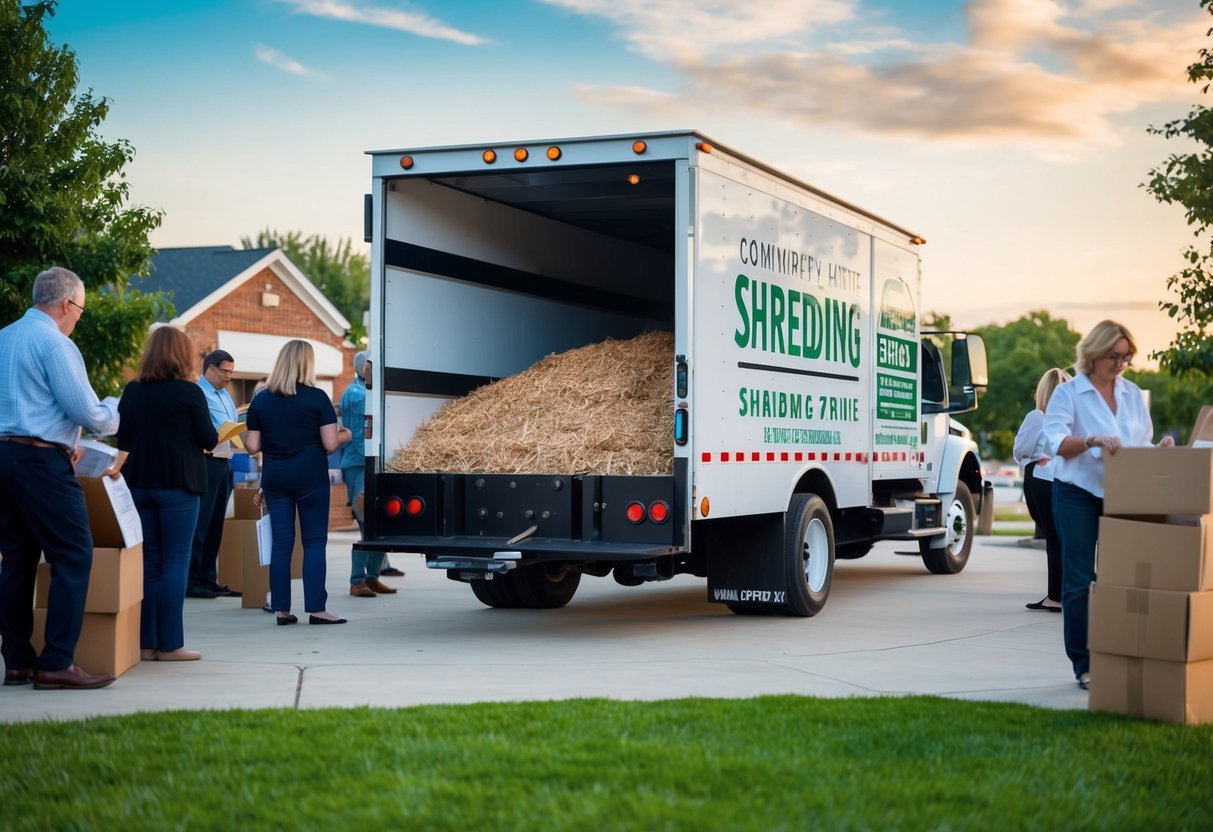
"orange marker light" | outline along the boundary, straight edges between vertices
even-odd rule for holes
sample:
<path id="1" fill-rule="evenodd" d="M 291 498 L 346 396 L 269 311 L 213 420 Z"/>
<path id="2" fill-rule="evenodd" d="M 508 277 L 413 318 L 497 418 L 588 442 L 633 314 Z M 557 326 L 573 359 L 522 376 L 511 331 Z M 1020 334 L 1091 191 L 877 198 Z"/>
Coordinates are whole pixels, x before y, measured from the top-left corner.
<path id="1" fill-rule="evenodd" d="M 524 148 L 516 148 L 512 154 L 517 162 L 525 162 L 529 157 L 529 152 Z"/>
<path id="2" fill-rule="evenodd" d="M 708 154 L 712 153 L 714 149 L 712 145 L 706 142 L 698 142 L 695 147 L 700 151 Z"/>
<path id="3" fill-rule="evenodd" d="M 707 517 L 710 510 L 710 505 L 709 500 L 706 496 L 701 499 L 700 505 L 700 515 L 703 517 Z"/>
<path id="4" fill-rule="evenodd" d="M 401 169 L 408 170 L 412 168 L 414 163 L 413 157 L 406 155 L 400 158 L 399 162 Z"/>
<path id="5" fill-rule="evenodd" d="M 639 184 L 641 180 L 640 179 L 639 175 L 633 174 L 629 174 L 626 178 L 626 180 L 629 184 L 634 186 Z"/>
<path id="6" fill-rule="evenodd" d="M 548 159 L 552 161 L 555 161 L 560 159 L 562 155 L 561 149 L 557 146 L 551 146 L 547 148 L 546 154 Z"/>
<path id="7" fill-rule="evenodd" d="M 910 238 L 909 242 L 914 245 L 921 245 L 926 243 L 925 239 L 919 236 L 915 236 Z"/>
<path id="8" fill-rule="evenodd" d="M 497 155 L 495 151 L 491 149 L 483 151 L 482 160 L 487 164 L 493 164 L 497 159 Z"/>
<path id="9" fill-rule="evenodd" d="M 633 143 L 632 148 L 633 152 L 638 155 L 644 154 L 647 149 L 647 143 L 642 140 L 638 140 Z"/>

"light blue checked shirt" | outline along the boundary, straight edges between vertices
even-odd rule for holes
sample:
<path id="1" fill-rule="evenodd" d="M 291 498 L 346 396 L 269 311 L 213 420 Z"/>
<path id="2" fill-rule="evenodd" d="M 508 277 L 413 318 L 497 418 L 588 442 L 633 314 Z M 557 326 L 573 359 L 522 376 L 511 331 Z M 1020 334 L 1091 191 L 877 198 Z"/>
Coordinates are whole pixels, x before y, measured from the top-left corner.
<path id="1" fill-rule="evenodd" d="M 77 445 L 81 426 L 95 434 L 104 436 L 116 432 L 119 421 L 115 402 L 101 402 L 91 387 L 80 351 L 71 339 L 61 333 L 50 315 L 31 307 L 24 316 L 0 331 L 0 435 L 27 436 L 73 448 Z"/>

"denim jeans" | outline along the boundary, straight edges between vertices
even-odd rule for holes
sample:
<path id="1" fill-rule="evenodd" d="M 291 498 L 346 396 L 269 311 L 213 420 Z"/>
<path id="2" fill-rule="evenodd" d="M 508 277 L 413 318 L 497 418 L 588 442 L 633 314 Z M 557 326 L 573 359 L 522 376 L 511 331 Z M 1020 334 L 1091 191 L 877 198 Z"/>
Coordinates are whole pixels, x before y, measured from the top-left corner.
<path id="1" fill-rule="evenodd" d="M 193 542 L 202 495 L 177 488 L 144 488 L 132 487 L 131 493 L 143 527 L 144 588 L 140 627 L 140 648 L 170 652 L 184 646 L 183 611 Z"/>
<path id="2" fill-rule="evenodd" d="M 1053 513 L 1062 549 L 1062 605 L 1064 641 L 1066 652 L 1072 663 L 1076 679 L 1090 669 L 1090 656 L 1088 646 L 1088 618 L 1090 583 L 1095 580 L 1095 562 L 1099 523 L 1104 501 L 1082 488 L 1057 480 L 1053 487 Z"/>
<path id="3" fill-rule="evenodd" d="M 271 605 L 275 612 L 289 612 L 291 608 L 291 557 L 295 539 L 295 519 L 298 514 L 303 551 L 304 610 L 309 613 L 324 612 L 327 605 L 327 592 L 325 586 L 330 491 L 329 485 L 313 488 L 265 489 L 265 502 L 269 511 L 273 539 L 270 570 Z"/>

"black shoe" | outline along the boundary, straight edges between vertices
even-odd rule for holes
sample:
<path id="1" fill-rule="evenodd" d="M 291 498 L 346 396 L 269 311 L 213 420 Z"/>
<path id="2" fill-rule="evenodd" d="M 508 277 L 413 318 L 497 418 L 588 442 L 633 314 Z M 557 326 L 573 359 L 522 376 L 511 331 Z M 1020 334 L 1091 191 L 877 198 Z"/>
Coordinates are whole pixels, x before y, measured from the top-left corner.
<path id="1" fill-rule="evenodd" d="M 392 567 L 388 567 L 380 570 L 380 576 L 399 577 L 405 577 L 405 572 L 399 569 Z"/>
<path id="2" fill-rule="evenodd" d="M 329 619 L 320 617 L 313 615 L 309 615 L 309 624 L 314 625 L 334 625 L 347 623 L 347 619 L 341 618 Z"/>
<path id="3" fill-rule="evenodd" d="M 285 616 L 276 616 L 276 623 L 279 625 L 288 625 L 295 624 L 298 620 L 297 616 L 289 614 Z"/>
<path id="4" fill-rule="evenodd" d="M 227 597 L 241 597 L 242 593 L 241 592 L 232 590 L 228 585 L 222 585 L 215 583 L 205 584 L 206 587 L 220 596 Z"/>
<path id="5" fill-rule="evenodd" d="M 220 594 L 214 590 L 201 585 L 193 585 L 186 588 L 186 597 L 193 598 L 215 598 L 220 597 Z"/>
<path id="6" fill-rule="evenodd" d="M 262 606 L 263 612 L 270 613 L 274 613 L 273 608 L 268 603 Z"/>

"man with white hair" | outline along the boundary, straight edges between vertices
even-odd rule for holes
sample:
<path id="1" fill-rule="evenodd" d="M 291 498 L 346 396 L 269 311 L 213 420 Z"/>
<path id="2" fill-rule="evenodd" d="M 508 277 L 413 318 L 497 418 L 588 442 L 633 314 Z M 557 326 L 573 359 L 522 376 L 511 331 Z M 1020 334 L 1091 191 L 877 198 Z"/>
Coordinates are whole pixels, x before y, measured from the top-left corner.
<path id="1" fill-rule="evenodd" d="M 368 368 L 368 353 L 360 350 L 353 358 L 354 378 L 343 394 L 340 403 L 341 424 L 352 432 L 353 439 L 342 449 L 341 472 L 360 532 L 364 534 L 364 517 L 360 499 L 365 487 L 365 434 L 364 427 L 366 388 L 364 381 Z M 397 590 L 381 582 L 378 577 L 385 572 L 386 559 L 384 553 L 370 553 L 355 549 L 352 553 L 350 594 L 356 597 L 374 597 L 378 594 L 395 594 Z"/>
<path id="2" fill-rule="evenodd" d="M 114 434 L 119 423 L 115 399 L 100 401 L 90 384 L 81 353 L 69 338 L 85 311 L 85 286 L 71 270 L 54 266 L 38 275 L 33 286 L 33 305 L 21 318 L 0 330 L 0 556 L 0 648 L 5 664 L 4 686 L 32 683 L 35 689 L 91 689 L 105 687 L 116 679 L 111 674 L 91 674 L 74 664 L 74 654 L 81 631 L 93 555 L 93 543 L 83 491 L 75 477 L 73 465 L 78 458 L 81 426 L 98 435 Z M 43 649 L 38 655 L 32 647 L 35 574 L 43 552 L 51 568 Z"/>

